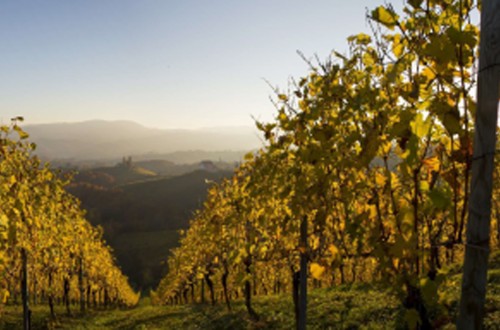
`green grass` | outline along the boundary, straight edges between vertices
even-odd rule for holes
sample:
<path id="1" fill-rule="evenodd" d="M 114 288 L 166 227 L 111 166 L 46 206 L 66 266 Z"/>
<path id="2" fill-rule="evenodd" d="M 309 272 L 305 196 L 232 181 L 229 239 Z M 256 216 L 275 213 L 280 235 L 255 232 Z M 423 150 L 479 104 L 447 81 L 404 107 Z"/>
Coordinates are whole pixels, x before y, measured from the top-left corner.
<path id="1" fill-rule="evenodd" d="M 35 307 L 33 312 L 35 329 L 170 329 L 290 329 L 294 327 L 293 305 L 289 295 L 256 297 L 254 307 L 261 317 L 261 321 L 255 322 L 249 318 L 242 301 L 233 302 L 233 311 L 229 313 L 222 303 L 215 306 L 205 305 L 161 306 L 150 306 L 148 299 L 143 299 L 137 308 L 126 310 L 107 310 L 92 312 L 88 316 L 70 318 L 61 316 L 57 323 L 49 322 L 49 313 L 47 307 Z M 394 328 L 396 321 L 393 316 L 398 313 L 397 300 L 386 293 L 367 290 L 342 288 L 333 290 L 325 289 L 312 291 L 309 300 L 309 328 L 314 329 L 377 329 Z M 8 307 L 4 329 L 19 329 L 21 320 L 19 307 Z M 58 311 L 62 316 L 63 310 L 59 307 Z"/>
<path id="2" fill-rule="evenodd" d="M 59 316 L 57 322 L 50 322 L 48 307 L 39 306 L 33 307 L 33 321 L 34 329 L 187 329 L 205 329 L 209 330 L 222 329 L 294 329 L 293 305 L 289 295 L 254 298 L 254 307 L 261 317 L 257 323 L 249 318 L 242 301 L 233 302 L 233 311 L 229 313 L 223 304 L 211 305 L 151 306 L 147 297 L 136 308 L 93 311 L 84 316 L 65 317 L 63 307 L 58 307 L 57 312 Z M 387 290 L 376 290 L 367 286 L 345 286 L 332 289 L 321 289 L 311 290 L 308 302 L 308 329 L 403 329 L 403 310 L 396 298 Z M 488 313 L 485 320 L 486 329 L 494 329 L 500 322 L 500 283 L 490 283 L 487 306 Z M 8 307 L 0 323 L 0 329 L 21 329 L 21 307 Z M 455 329 L 450 319 L 443 329 Z M 490 273 L 490 277 L 500 276 L 496 271 L 495 273 Z M 457 295 L 452 305 L 456 306 Z"/>
<path id="3" fill-rule="evenodd" d="M 84 316 L 65 317 L 63 307 L 57 306 L 58 322 L 50 321 L 48 307 L 36 305 L 33 309 L 33 329 L 90 329 L 94 330 L 119 329 L 205 329 L 209 330 L 222 329 L 291 329 L 295 328 L 292 300 L 290 294 L 271 296 L 254 298 L 253 307 L 261 317 L 258 322 L 250 320 L 242 300 L 232 302 L 233 310 L 229 313 L 224 304 L 220 303 L 215 306 L 196 304 L 177 306 L 151 306 L 148 298 L 143 298 L 137 308 L 92 311 Z M 404 311 L 398 300 L 388 289 L 367 285 L 355 285 L 351 286 L 341 286 L 329 289 L 311 289 L 308 298 L 308 329 L 404 329 L 403 315 Z M 500 253 L 492 256 L 488 278 L 485 325 L 485 329 L 498 329 L 500 324 Z M 447 309 L 450 317 L 444 320 L 441 329 L 454 329 L 454 321 L 457 312 L 461 277 L 457 268 L 455 274 L 448 277 L 441 294 L 445 298 L 443 306 Z M 21 329 L 21 310 L 19 306 L 7 306 L 0 320 L 0 329 Z"/>

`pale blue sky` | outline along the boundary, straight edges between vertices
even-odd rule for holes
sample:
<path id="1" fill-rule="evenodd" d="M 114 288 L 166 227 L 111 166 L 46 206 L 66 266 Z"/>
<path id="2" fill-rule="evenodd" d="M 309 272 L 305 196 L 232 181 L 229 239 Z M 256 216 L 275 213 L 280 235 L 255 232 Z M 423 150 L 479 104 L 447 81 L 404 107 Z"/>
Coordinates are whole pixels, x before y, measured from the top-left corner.
<path id="1" fill-rule="evenodd" d="M 307 74 L 307 66 L 295 52 L 300 49 L 309 58 L 316 54 L 325 59 L 332 50 L 346 51 L 346 36 L 370 29 L 365 20 L 365 7 L 372 9 L 385 1 L 381 0 L 313 0 L 306 1 L 286 0 L 71 0 L 1 0 L 0 8 L 0 121 L 7 122 L 12 116 L 23 115 L 28 123 L 79 121 L 93 119 L 121 119 L 132 120 L 150 127 L 169 128 L 191 128 L 213 126 L 253 126 L 252 116 L 262 120 L 271 120 L 275 113 L 269 98 L 271 91 L 262 78 L 285 89 L 289 78 Z M 400 8 L 402 0 L 392 0 L 393 4 Z"/>

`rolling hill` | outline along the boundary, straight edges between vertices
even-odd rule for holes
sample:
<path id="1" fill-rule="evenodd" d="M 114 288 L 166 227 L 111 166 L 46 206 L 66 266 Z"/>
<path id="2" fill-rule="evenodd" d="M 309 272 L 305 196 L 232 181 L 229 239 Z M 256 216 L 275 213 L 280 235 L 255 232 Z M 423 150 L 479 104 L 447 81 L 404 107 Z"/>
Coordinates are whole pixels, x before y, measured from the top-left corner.
<path id="1" fill-rule="evenodd" d="M 161 262 L 166 260 L 170 249 L 177 245 L 178 230 L 187 228 L 193 212 L 200 207 L 205 198 L 209 182 L 217 182 L 232 175 L 232 169 L 225 163 L 226 169 L 220 169 L 215 166 L 210 170 L 200 169 L 200 164 L 192 164 L 183 169 L 188 173 L 167 177 L 153 171 L 154 168 L 161 173 L 174 165 L 156 161 L 138 163 L 129 167 L 123 165 L 94 169 L 79 173 L 75 178 L 75 182 L 68 187 L 69 191 L 82 200 L 83 207 L 87 210 L 87 216 L 92 224 L 102 226 L 104 230 L 104 237 L 114 250 L 118 262 L 125 274 L 129 276 L 131 282 L 136 288 L 147 289 L 155 286 L 166 270 L 165 265 Z M 182 168 L 174 166 L 179 172 Z"/>

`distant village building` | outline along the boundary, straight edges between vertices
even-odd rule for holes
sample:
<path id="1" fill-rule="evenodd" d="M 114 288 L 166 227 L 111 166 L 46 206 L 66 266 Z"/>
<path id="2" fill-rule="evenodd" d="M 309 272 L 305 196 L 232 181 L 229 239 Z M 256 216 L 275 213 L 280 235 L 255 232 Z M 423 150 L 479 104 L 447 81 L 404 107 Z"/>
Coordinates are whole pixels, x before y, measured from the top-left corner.
<path id="1" fill-rule="evenodd" d="M 132 158 L 131 156 L 125 157 L 125 155 L 122 159 L 122 163 L 121 163 L 117 165 L 122 166 L 128 168 L 132 168 Z"/>
<path id="2" fill-rule="evenodd" d="M 208 160 L 205 160 L 200 162 L 199 167 L 201 170 L 210 171 L 208 172 L 213 172 L 217 171 L 217 168 L 213 162 Z"/>

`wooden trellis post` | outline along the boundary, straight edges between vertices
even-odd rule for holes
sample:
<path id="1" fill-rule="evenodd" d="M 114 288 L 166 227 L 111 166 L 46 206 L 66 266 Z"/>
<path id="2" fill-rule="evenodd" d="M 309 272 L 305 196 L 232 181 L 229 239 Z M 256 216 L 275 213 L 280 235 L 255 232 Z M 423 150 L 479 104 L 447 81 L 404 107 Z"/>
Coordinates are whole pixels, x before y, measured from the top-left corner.
<path id="1" fill-rule="evenodd" d="M 481 329 L 483 322 L 489 252 L 491 205 L 493 180 L 494 158 L 496 147 L 497 115 L 500 81 L 500 0 L 483 0 L 481 14 L 480 49 L 479 70 L 478 75 L 477 110 L 475 122 L 474 147 L 472 162 L 472 171 L 471 188 L 466 238 L 465 255 L 459 316 L 457 325 L 457 329 Z"/>

